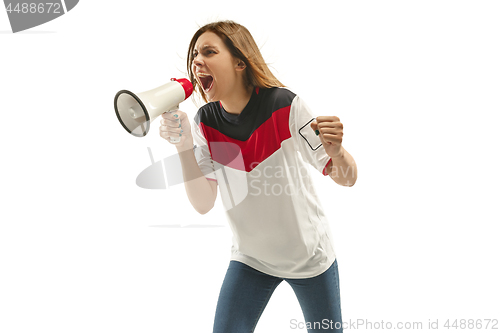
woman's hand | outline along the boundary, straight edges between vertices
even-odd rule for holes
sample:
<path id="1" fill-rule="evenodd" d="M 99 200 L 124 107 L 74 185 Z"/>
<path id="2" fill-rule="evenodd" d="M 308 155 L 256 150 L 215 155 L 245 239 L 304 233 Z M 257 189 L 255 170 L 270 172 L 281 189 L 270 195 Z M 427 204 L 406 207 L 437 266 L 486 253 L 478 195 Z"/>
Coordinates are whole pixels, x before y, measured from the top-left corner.
<path id="1" fill-rule="evenodd" d="M 343 125 L 340 121 L 338 117 L 334 116 L 318 116 L 316 120 L 311 123 L 311 127 L 319 136 L 324 148 L 325 148 L 327 154 L 332 158 L 338 157 L 341 153 L 343 134 Z"/>
<path id="2" fill-rule="evenodd" d="M 165 139 L 169 142 L 176 146 L 178 150 L 193 149 L 193 140 L 192 136 L 190 123 L 186 113 L 179 110 L 175 110 L 177 111 L 163 113 L 162 116 L 160 130 L 160 136 Z M 181 140 L 178 142 L 172 142 L 170 137 L 174 138 L 178 138 Z"/>

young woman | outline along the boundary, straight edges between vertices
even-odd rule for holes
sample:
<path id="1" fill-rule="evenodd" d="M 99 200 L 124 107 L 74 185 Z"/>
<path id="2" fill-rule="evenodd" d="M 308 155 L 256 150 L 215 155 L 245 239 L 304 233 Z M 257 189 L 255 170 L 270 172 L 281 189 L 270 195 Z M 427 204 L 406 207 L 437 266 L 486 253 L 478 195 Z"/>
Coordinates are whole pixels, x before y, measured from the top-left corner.
<path id="1" fill-rule="evenodd" d="M 314 190 L 306 162 L 341 185 L 351 186 L 355 183 L 357 173 L 355 161 L 342 146 L 343 126 L 336 116 L 314 117 L 304 102 L 277 80 L 268 68 L 253 38 L 245 27 L 230 21 L 222 21 L 203 26 L 193 35 L 188 52 L 188 74 L 195 89 L 207 103 L 199 109 L 191 126 L 185 112 L 165 113 L 161 119 L 160 136 L 169 141 L 169 137 L 180 136 L 180 142 L 175 144 L 181 160 L 187 195 L 194 208 L 201 214 L 207 213 L 214 205 L 218 186 L 233 235 L 231 259 L 220 293 L 215 316 L 214 333 L 252 333 L 275 288 L 284 280 L 292 286 L 304 315 L 304 320 L 283 324 L 298 327 L 307 327 L 309 332 L 342 332 L 338 268 L 331 240 L 330 230 L 319 199 Z"/>

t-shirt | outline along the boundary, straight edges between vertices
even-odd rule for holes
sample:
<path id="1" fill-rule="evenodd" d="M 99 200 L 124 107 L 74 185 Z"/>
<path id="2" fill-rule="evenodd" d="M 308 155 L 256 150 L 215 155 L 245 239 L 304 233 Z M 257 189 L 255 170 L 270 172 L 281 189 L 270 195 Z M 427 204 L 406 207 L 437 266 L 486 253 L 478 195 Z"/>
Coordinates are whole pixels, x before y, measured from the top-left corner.
<path id="1" fill-rule="evenodd" d="M 222 201 L 233 236 L 230 260 L 237 260 L 267 274 L 284 278 L 305 278 L 317 276 L 327 270 L 336 258 L 331 239 L 331 232 L 321 204 L 313 186 L 310 174 L 310 165 L 326 176 L 326 167 L 331 160 L 310 126 L 315 117 L 303 101 L 287 88 L 255 88 L 246 106 L 240 114 L 231 114 L 225 111 L 220 102 L 211 102 L 200 108 L 194 119 L 192 132 L 195 145 L 195 156 L 202 172 L 210 180 L 218 182 Z"/>

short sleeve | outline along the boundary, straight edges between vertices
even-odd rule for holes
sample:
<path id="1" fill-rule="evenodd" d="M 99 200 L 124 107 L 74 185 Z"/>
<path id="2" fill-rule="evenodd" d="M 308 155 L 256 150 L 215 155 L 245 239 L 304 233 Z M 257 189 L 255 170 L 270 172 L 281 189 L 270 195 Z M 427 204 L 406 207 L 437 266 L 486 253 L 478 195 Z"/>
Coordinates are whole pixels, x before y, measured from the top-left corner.
<path id="1" fill-rule="evenodd" d="M 331 159 L 327 154 L 318 136 L 315 134 L 310 125 L 314 121 L 316 117 L 305 103 L 297 95 L 293 100 L 291 105 L 289 123 L 290 121 L 290 131 L 296 148 L 300 153 L 303 159 L 324 175 L 327 175 L 326 170 L 327 165 L 330 163 Z"/>
<path id="2" fill-rule="evenodd" d="M 213 162 L 207 141 L 200 128 L 200 125 L 195 121 L 193 121 L 192 128 L 192 132 L 194 147 L 194 154 L 201 171 L 206 178 L 210 180 L 217 181 Z"/>

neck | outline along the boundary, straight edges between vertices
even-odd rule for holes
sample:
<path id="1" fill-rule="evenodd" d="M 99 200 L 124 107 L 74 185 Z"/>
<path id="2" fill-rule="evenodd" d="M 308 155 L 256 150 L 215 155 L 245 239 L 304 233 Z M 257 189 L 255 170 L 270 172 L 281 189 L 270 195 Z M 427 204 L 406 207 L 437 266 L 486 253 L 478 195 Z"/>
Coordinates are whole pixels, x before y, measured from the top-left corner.
<path id="1" fill-rule="evenodd" d="M 248 103 L 251 97 L 253 91 L 253 87 L 247 87 L 242 84 L 237 86 L 232 92 L 229 96 L 220 101 L 222 104 L 226 112 L 233 114 L 240 114 Z"/>

